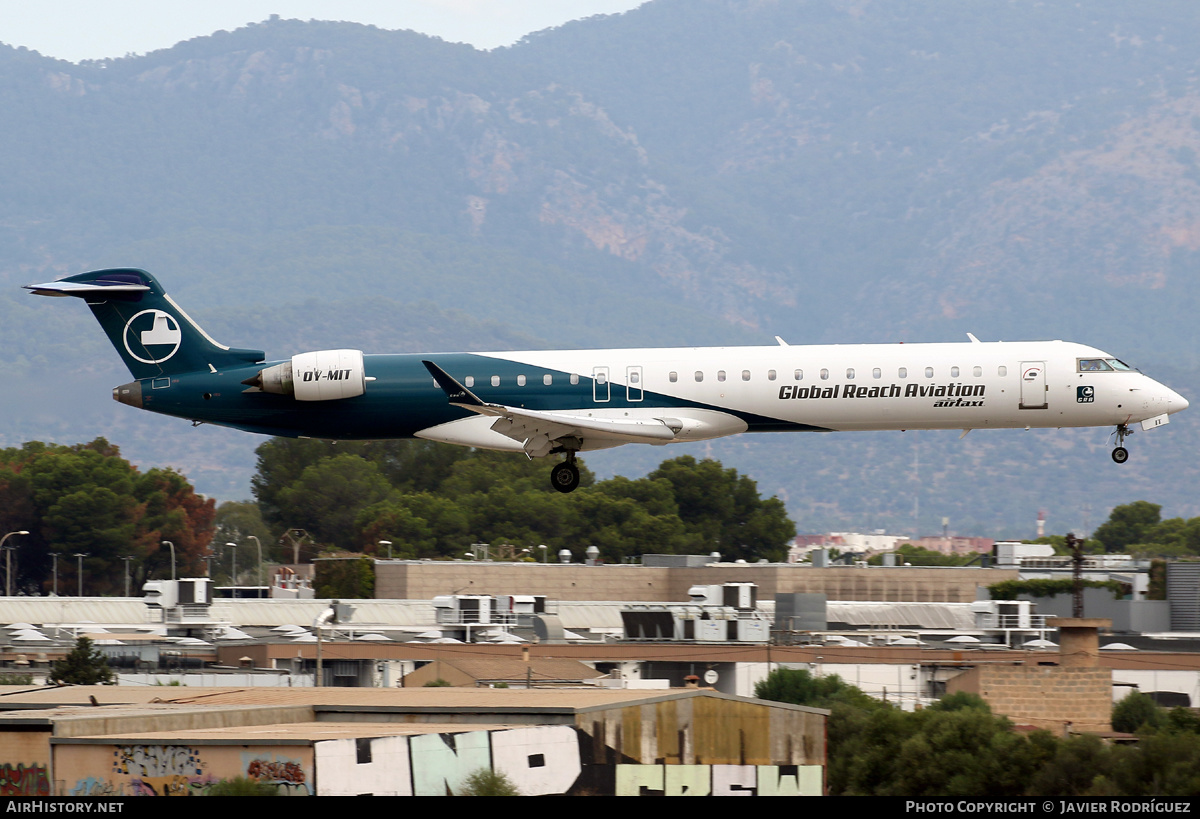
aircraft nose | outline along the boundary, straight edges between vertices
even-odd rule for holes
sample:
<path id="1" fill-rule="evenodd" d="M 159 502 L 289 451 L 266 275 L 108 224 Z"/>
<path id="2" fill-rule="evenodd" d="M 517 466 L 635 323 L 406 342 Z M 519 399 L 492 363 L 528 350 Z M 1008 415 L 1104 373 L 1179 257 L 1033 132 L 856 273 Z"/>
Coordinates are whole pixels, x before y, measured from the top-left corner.
<path id="1" fill-rule="evenodd" d="M 1189 406 L 1189 402 L 1181 395 L 1173 390 L 1161 384 L 1159 386 L 1159 401 L 1164 405 L 1168 414 L 1173 414 L 1183 410 Z"/>

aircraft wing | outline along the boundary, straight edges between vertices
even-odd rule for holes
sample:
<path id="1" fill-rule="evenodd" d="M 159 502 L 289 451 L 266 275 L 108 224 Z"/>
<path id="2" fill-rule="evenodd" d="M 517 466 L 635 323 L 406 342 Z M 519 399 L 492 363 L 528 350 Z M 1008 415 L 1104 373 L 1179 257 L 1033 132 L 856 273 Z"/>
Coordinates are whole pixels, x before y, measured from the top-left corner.
<path id="1" fill-rule="evenodd" d="M 523 444 L 523 448 L 531 457 L 549 454 L 556 440 L 569 437 L 608 440 L 618 443 L 664 443 L 674 440 L 682 424 L 678 420 L 671 418 L 644 420 L 603 418 L 567 412 L 538 411 L 485 402 L 431 361 L 422 361 L 446 394 L 450 404 L 486 416 L 496 417 L 491 430 Z"/>

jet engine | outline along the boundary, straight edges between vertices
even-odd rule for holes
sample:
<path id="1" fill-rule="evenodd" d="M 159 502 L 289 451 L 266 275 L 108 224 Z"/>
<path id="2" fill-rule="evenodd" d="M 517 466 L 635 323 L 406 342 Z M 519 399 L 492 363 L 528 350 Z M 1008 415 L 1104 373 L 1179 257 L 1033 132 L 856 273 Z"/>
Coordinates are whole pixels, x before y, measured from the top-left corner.
<path id="1" fill-rule="evenodd" d="M 366 381 L 363 352 L 356 350 L 342 349 L 317 351 L 296 355 L 290 361 L 261 370 L 253 377 L 241 383 L 268 393 L 293 396 L 300 401 L 323 401 L 355 397 L 364 394 Z"/>

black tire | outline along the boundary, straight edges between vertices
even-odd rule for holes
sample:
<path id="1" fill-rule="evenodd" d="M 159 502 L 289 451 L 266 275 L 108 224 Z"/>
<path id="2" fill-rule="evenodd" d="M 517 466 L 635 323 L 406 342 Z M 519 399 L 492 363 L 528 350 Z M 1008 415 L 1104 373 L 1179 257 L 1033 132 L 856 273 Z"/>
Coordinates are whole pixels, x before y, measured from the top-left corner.
<path id="1" fill-rule="evenodd" d="M 580 476 L 578 468 L 571 464 L 567 463 L 560 463 L 553 468 L 551 472 L 551 483 L 554 489 L 561 493 L 569 493 L 573 491 L 578 487 L 580 480 Z"/>
<path id="2" fill-rule="evenodd" d="M 1122 447 L 1116 447 L 1112 453 L 1112 459 L 1115 463 L 1122 464 L 1126 462 L 1129 456 L 1126 448 Z"/>

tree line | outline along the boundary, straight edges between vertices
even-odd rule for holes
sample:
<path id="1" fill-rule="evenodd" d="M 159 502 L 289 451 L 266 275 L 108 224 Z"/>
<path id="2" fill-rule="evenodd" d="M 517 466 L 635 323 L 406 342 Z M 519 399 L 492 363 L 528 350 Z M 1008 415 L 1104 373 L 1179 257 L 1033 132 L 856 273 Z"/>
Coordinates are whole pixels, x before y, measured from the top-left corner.
<path id="1" fill-rule="evenodd" d="M 214 529 L 215 501 L 198 496 L 186 478 L 170 468 L 141 471 L 120 456 L 119 448 L 100 437 L 88 443 L 65 446 L 35 442 L 0 450 L 0 536 L 13 532 L 4 546 L 11 550 L 1 568 L 11 564 L 13 594 L 42 594 L 52 591 L 56 553 L 59 593 L 75 594 L 79 587 L 78 569 L 82 567 L 84 595 L 123 595 L 126 557 L 129 561 L 131 590 L 137 591 L 149 576 L 170 577 L 171 551 L 164 541 L 172 542 L 179 576 L 202 573 L 201 556 L 209 545 Z"/>
<path id="2" fill-rule="evenodd" d="M 216 503 L 197 494 L 184 476 L 171 469 L 140 470 L 121 457 L 119 448 L 102 439 L 69 446 L 33 442 L 0 451 L 0 535 L 25 531 L 9 538 L 13 593 L 41 594 L 53 591 L 53 555 L 57 553 L 59 593 L 75 593 L 82 565 L 85 595 L 122 594 L 127 562 L 133 591 L 148 579 L 170 577 L 172 543 L 178 576 L 203 575 L 205 556 L 215 555 L 212 573 L 220 582 L 229 582 L 235 554 L 242 582 L 256 582 L 257 552 L 250 538 L 258 538 L 265 562 L 308 561 L 322 553 L 440 559 L 460 558 L 477 542 L 513 547 L 511 554 L 540 560 L 542 544 L 551 560 L 565 547 L 579 560 L 588 546 L 596 546 L 605 562 L 633 561 L 646 553 L 719 553 L 726 560 L 783 560 L 796 529 L 779 498 L 761 498 L 754 480 L 714 461 L 684 456 L 666 460 L 652 473 L 635 481 L 621 476 L 599 482 L 581 461 L 581 488 L 566 496 L 551 489 L 543 461 L 416 440 L 336 443 L 305 439 L 270 439 L 258 447 L 252 500 Z M 1162 520 L 1160 505 L 1139 501 L 1117 507 L 1088 542 L 1089 550 L 1178 557 L 1200 555 L 1200 518 Z M 905 560 L 921 564 L 926 556 L 906 546 Z M 1062 552 L 1062 536 L 1043 538 Z"/>
<path id="3" fill-rule="evenodd" d="M 827 734 L 828 788 L 831 795 L 868 795 L 918 797 L 1016 798 L 1026 796 L 1200 796 L 1200 719 L 1189 708 L 1161 709 L 1146 695 L 1135 692 L 1114 707 L 1113 729 L 1137 734 L 1137 744 L 1107 744 L 1091 733 L 1062 738 L 1043 730 L 1019 734 L 1007 718 L 995 715 L 981 697 L 965 693 L 949 694 L 927 709 L 909 713 L 872 697 L 835 676 L 815 677 L 805 670 L 777 669 L 756 685 L 755 696 L 763 699 L 830 709 Z"/>
<path id="4" fill-rule="evenodd" d="M 279 438 L 260 445 L 252 489 L 265 526 L 273 531 L 302 527 L 316 542 L 342 551 L 378 555 L 389 554 L 405 558 L 460 558 L 472 543 L 507 544 L 540 558 L 539 546 L 547 544 L 550 560 L 562 548 L 570 549 L 578 560 L 588 546 L 596 546 L 605 562 L 623 562 L 647 553 L 720 553 L 725 560 L 782 560 L 795 530 L 780 499 L 760 497 L 755 481 L 714 461 L 685 456 L 667 460 L 647 476 L 636 480 L 620 477 L 600 481 L 582 464 L 580 489 L 566 496 L 551 489 L 544 461 L 533 461 L 510 454 L 460 448 L 418 440 L 332 443 L 312 440 Z"/>
<path id="5" fill-rule="evenodd" d="M 230 581 L 235 557 L 240 582 L 257 582 L 257 552 L 251 538 L 258 538 L 264 561 L 307 561 L 321 554 L 353 553 L 404 558 L 461 558 L 475 542 L 512 546 L 515 554 L 542 556 L 538 546 L 546 544 L 549 560 L 564 547 L 580 560 L 587 546 L 596 546 L 608 563 L 635 559 L 644 553 L 721 553 L 726 560 L 782 560 L 795 529 L 779 499 L 760 497 L 754 480 L 714 461 L 684 457 L 668 460 L 646 478 L 597 481 L 581 462 L 582 487 L 570 496 L 552 491 L 543 461 L 422 441 L 337 443 L 300 439 L 272 439 L 258 447 L 258 468 L 252 480 L 254 500 L 221 503 L 199 496 L 185 477 L 172 469 L 140 470 L 122 457 L 119 448 L 100 437 L 90 443 L 65 446 L 33 442 L 0 451 L 0 536 L 7 534 L 13 593 L 44 594 L 54 590 L 55 553 L 59 594 L 77 594 L 81 566 L 84 595 L 123 595 L 127 564 L 133 594 L 150 578 L 170 578 L 173 545 L 177 577 L 205 575 L 204 558 L 212 556 L 212 575 L 220 582 Z"/>

